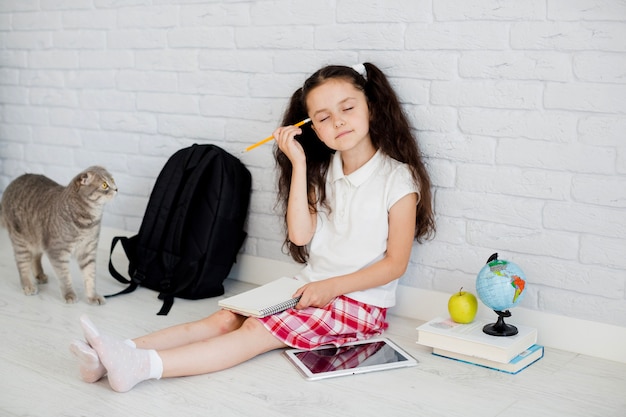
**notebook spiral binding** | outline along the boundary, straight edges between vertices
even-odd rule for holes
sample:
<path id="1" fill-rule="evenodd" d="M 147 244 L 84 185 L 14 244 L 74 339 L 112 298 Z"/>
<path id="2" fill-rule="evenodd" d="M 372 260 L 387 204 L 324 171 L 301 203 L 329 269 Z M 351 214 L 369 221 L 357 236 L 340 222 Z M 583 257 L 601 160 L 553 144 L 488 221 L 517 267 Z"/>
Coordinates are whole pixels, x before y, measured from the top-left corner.
<path id="1" fill-rule="evenodd" d="M 297 297 L 266 308 L 260 311 L 264 315 L 262 316 L 267 316 L 279 313 L 290 308 L 294 308 L 297 304 L 301 297 Z"/>

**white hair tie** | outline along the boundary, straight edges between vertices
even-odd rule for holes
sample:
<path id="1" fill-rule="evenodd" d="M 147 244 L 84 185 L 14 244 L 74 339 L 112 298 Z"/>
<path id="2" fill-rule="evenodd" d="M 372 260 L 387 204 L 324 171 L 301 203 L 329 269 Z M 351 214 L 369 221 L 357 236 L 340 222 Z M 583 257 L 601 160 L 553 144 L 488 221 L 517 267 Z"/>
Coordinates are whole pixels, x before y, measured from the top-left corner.
<path id="1" fill-rule="evenodd" d="M 358 73 L 367 81 L 367 71 L 365 66 L 361 63 L 360 63 L 352 66 L 352 69 L 356 71 Z"/>

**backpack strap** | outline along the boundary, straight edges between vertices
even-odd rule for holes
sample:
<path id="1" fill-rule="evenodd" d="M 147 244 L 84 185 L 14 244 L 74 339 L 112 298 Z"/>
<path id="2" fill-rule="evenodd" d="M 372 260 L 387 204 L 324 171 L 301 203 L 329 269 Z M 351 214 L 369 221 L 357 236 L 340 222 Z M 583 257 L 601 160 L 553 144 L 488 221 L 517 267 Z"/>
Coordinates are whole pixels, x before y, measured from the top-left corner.
<path id="1" fill-rule="evenodd" d="M 125 237 L 115 237 L 112 242 L 109 260 L 109 271 L 114 278 L 120 282 L 129 285 L 126 289 L 114 294 L 104 297 L 111 297 L 132 292 L 146 279 L 146 266 L 155 261 L 156 255 L 160 250 L 161 240 L 169 222 L 169 212 L 171 207 L 177 199 L 185 170 L 186 161 L 190 152 L 185 148 L 178 151 L 169 158 L 156 180 L 154 187 L 150 195 L 146 210 L 138 234 L 129 239 Z M 115 247 L 118 242 L 121 242 L 126 255 L 130 262 L 129 269 L 130 279 L 125 278 L 115 268 L 112 262 L 111 256 Z"/>
<path id="2" fill-rule="evenodd" d="M 163 301 L 162 307 L 161 308 L 157 314 L 158 315 L 167 315 L 171 309 L 173 305 L 174 301 L 174 296 L 172 295 L 166 295 L 160 294 L 158 298 Z"/>
<path id="3" fill-rule="evenodd" d="M 187 148 L 178 151 L 169 159 L 157 178 L 154 188 L 151 193 L 138 236 L 136 259 L 136 270 L 133 271 L 132 280 L 140 285 L 145 278 L 146 270 L 146 265 L 156 261 L 157 254 L 161 249 L 162 241 L 170 222 L 170 214 L 172 207 L 178 199 L 182 185 L 186 168 L 191 153 Z"/>
<path id="4" fill-rule="evenodd" d="M 113 238 L 110 250 L 109 259 L 109 271 L 112 276 L 117 280 L 122 283 L 129 284 L 131 281 L 119 273 L 115 268 L 112 261 L 112 255 L 116 245 L 120 240 L 125 239 L 129 239 L 122 236 L 117 236 Z"/>
<path id="5" fill-rule="evenodd" d="M 192 171 L 190 176 L 186 182 L 180 196 L 180 203 L 177 207 L 172 217 L 173 233 L 168 234 L 164 242 L 164 253 L 173 254 L 175 258 L 180 256 L 182 250 L 181 245 L 183 241 L 184 226 L 186 225 L 189 212 L 188 208 L 191 206 L 191 202 L 202 179 L 206 174 L 207 169 L 214 161 L 218 156 L 218 151 L 211 145 L 205 145 L 204 152 L 198 152 L 192 155 L 196 157 L 190 160 L 188 168 Z M 193 145 L 197 147 L 202 145 Z M 218 190 L 213 192 L 219 193 Z"/>
<path id="6" fill-rule="evenodd" d="M 131 244 L 136 240 L 136 236 L 132 238 L 129 238 L 125 236 L 115 236 L 112 241 L 109 258 L 109 272 L 115 279 L 124 284 L 130 284 L 127 288 L 115 294 L 105 295 L 105 298 L 113 297 L 118 295 L 125 294 L 132 292 L 138 287 L 137 283 L 125 277 L 119 272 L 115 268 L 112 261 L 112 255 L 115 248 L 118 242 L 122 242 L 122 247 L 128 259 L 132 259 L 132 256 L 128 255 L 132 252 L 130 248 Z"/>
<path id="7" fill-rule="evenodd" d="M 197 270 L 187 271 L 184 276 L 175 277 L 174 274 L 181 258 L 185 227 L 188 223 L 189 209 L 203 178 L 206 174 L 207 170 L 218 156 L 218 149 L 212 145 L 200 145 L 194 144 L 185 167 L 189 175 L 184 182 L 176 207 L 170 219 L 169 232 L 164 237 L 160 260 L 165 270 L 165 276 L 162 283 L 163 290 L 159 296 L 164 302 L 163 306 L 158 315 L 167 315 L 174 301 L 175 294 L 185 289 L 195 278 Z"/>

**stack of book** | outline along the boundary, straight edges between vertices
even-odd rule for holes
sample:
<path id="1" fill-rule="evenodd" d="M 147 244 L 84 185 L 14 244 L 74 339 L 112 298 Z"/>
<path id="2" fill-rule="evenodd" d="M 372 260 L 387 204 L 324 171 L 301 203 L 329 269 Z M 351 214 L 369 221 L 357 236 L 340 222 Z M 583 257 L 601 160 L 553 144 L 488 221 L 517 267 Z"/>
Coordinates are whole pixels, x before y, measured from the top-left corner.
<path id="1" fill-rule="evenodd" d="M 439 356 L 508 373 L 515 374 L 524 369 L 543 357 L 544 350 L 543 346 L 537 344 L 537 329 L 515 324 L 519 332 L 513 336 L 492 336 L 483 332 L 483 327 L 491 322 L 484 320 L 477 320 L 468 324 L 460 324 L 446 318 L 437 318 L 417 327 L 418 337 L 417 343 L 433 348 L 433 354 Z"/>

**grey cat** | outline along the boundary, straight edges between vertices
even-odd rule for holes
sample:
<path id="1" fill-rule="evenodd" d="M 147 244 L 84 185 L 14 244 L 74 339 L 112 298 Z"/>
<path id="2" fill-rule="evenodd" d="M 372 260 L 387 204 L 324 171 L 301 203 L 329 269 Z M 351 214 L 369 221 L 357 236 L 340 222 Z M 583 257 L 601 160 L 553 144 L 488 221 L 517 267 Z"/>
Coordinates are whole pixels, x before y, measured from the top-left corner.
<path id="1" fill-rule="evenodd" d="M 104 204 L 111 200 L 117 193 L 117 187 L 110 173 L 102 167 L 92 166 L 79 174 L 65 187 L 42 175 L 32 174 L 25 174 L 17 178 L 8 185 L 3 194 L 0 204 L 0 216 L 3 225 L 7 228 L 12 244 L 23 290 L 26 295 L 33 295 L 38 293 L 37 283 L 44 284 L 48 279 L 41 265 L 42 254 L 46 254 L 59 280 L 63 297 L 67 303 L 74 303 L 77 298 L 72 286 L 70 267 L 70 260 L 73 254 L 77 261 L 83 277 L 87 299 L 90 304 L 105 304 L 104 298 L 96 293 L 95 285 L 96 271 L 96 253 Z"/>

